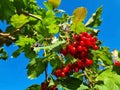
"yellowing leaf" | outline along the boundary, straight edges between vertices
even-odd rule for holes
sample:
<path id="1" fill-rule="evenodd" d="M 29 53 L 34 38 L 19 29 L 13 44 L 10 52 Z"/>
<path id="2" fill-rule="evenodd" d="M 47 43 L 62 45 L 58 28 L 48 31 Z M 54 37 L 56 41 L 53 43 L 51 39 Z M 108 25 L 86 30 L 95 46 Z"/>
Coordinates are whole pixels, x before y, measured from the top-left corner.
<path id="1" fill-rule="evenodd" d="M 58 8 L 59 4 L 60 6 L 61 0 L 48 0 L 48 4 L 49 2 L 53 7 L 54 8 Z"/>
<path id="2" fill-rule="evenodd" d="M 85 18 L 87 14 L 87 12 L 86 8 L 82 7 L 78 7 L 80 8 L 75 9 L 73 13 L 73 18 L 72 19 L 73 23 L 77 23 L 82 22 Z"/>

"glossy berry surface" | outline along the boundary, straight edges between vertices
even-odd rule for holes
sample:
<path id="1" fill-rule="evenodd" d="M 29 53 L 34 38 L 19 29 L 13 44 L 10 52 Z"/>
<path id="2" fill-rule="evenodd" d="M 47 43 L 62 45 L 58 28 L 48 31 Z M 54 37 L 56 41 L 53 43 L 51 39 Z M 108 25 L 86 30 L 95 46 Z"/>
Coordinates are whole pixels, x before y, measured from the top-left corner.
<path id="1" fill-rule="evenodd" d="M 76 62 L 72 63 L 71 63 L 60 69 L 57 69 L 54 73 L 55 76 L 58 77 L 65 77 L 69 75 L 74 72 L 79 72 L 79 70 L 84 70 L 86 66 L 87 67 L 90 67 L 92 65 L 93 61 L 94 60 L 89 59 L 89 56 L 90 50 L 98 50 L 99 48 L 97 44 L 98 39 L 91 34 L 87 32 L 82 32 L 84 33 L 76 34 L 69 40 L 71 40 L 69 44 L 67 44 L 65 48 L 64 48 L 59 52 L 62 54 L 66 57 L 68 55 L 70 55 L 77 60 Z M 117 65 L 119 65 L 116 62 L 114 63 Z"/>

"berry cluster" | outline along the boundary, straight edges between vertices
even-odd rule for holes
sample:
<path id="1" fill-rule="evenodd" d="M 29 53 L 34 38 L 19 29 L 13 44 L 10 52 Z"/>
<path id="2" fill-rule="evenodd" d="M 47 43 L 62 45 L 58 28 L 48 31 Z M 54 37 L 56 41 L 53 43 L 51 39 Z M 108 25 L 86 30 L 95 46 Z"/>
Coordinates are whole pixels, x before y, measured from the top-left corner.
<path id="1" fill-rule="evenodd" d="M 54 73 L 55 76 L 58 77 L 64 77 L 69 75 L 69 73 L 73 72 L 77 72 L 81 69 L 82 70 L 86 69 L 84 68 L 87 67 L 91 65 L 92 65 L 93 61 L 92 60 L 88 58 L 88 54 L 90 53 L 90 48 L 96 50 L 98 50 L 98 45 L 96 43 L 98 39 L 95 37 L 93 37 L 93 35 L 86 32 L 84 32 L 78 35 L 74 35 L 74 36 L 71 43 L 66 46 L 66 48 L 62 49 L 61 52 L 64 56 L 68 55 L 68 54 L 72 56 L 77 59 L 78 59 L 77 62 L 76 62 L 73 64 L 69 64 L 65 67 L 61 69 L 56 70 Z"/>
<path id="2" fill-rule="evenodd" d="M 73 42 L 67 45 L 66 48 L 62 49 L 61 52 L 62 54 L 66 56 L 67 55 L 69 54 L 75 58 L 80 59 L 82 59 L 88 57 L 89 49 L 90 48 L 95 49 L 93 50 L 97 50 L 98 49 L 98 45 L 97 47 L 96 43 L 98 39 L 95 37 L 93 37 L 93 35 L 86 32 L 82 33 L 78 35 L 74 35 L 73 40 Z"/>
<path id="3" fill-rule="evenodd" d="M 45 82 L 41 83 L 41 90 L 57 90 L 59 89 L 55 86 L 57 85 L 54 85 L 50 87 L 48 87 L 49 83 L 50 82 Z"/>
<path id="4" fill-rule="evenodd" d="M 54 73 L 54 74 L 57 78 L 60 77 L 64 77 L 69 75 L 70 73 L 75 72 L 79 72 L 80 69 L 84 70 L 85 68 L 85 67 L 89 66 L 93 63 L 92 60 L 88 59 L 86 59 L 85 62 L 81 60 L 79 60 L 73 64 L 69 64 L 63 68 L 59 69 L 57 69 Z"/>

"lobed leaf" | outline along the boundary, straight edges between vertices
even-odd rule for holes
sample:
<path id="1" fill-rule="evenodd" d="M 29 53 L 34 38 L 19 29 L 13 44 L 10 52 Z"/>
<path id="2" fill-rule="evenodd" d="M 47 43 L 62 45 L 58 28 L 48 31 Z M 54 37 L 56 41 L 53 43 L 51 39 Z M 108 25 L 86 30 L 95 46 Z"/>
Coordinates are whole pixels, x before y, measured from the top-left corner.
<path id="1" fill-rule="evenodd" d="M 0 0 L 0 13 L 1 11 L 0 15 L 0 19 L 3 20 L 7 20 L 8 21 L 11 16 L 15 13 L 15 8 L 12 3 L 8 0 Z"/>
<path id="2" fill-rule="evenodd" d="M 30 61 L 27 67 L 28 71 L 27 69 L 28 78 L 33 79 L 37 78 L 39 75 L 43 73 L 46 67 L 46 64 L 43 62 L 42 61 L 40 58 L 35 58 L 31 60 Z"/>
<path id="3" fill-rule="evenodd" d="M 74 22 L 71 26 L 71 30 L 78 34 L 82 32 L 85 32 L 86 31 L 86 27 L 85 27 L 84 23 L 80 22 L 76 24 Z"/>
<path id="4" fill-rule="evenodd" d="M 120 89 L 120 82 L 119 81 L 120 81 L 120 76 L 114 72 L 112 72 L 112 69 L 110 68 L 103 71 L 102 73 L 99 74 L 96 79 L 97 81 L 103 81 L 104 82 L 104 88 L 107 88 L 107 90 L 119 90 Z M 102 89 L 99 89 L 102 90 Z M 98 88 L 99 88 L 99 87 Z M 101 88 L 101 87 L 100 87 Z"/>
<path id="5" fill-rule="evenodd" d="M 22 36 L 21 35 L 17 41 L 16 40 L 16 45 L 23 47 L 25 47 L 25 45 L 31 45 L 35 43 L 35 40 L 34 39 Z"/>
<path id="6" fill-rule="evenodd" d="M 21 27 L 29 21 L 27 17 L 28 16 L 26 16 L 23 14 L 20 15 L 16 14 L 12 16 L 10 20 L 11 21 L 11 25 L 16 28 L 20 28 Z"/>
<path id="7" fill-rule="evenodd" d="M 92 15 L 85 25 L 88 27 L 96 27 L 100 25 L 102 21 L 100 18 L 102 13 L 102 6 L 98 8 L 95 13 L 92 14 Z"/>
<path id="8" fill-rule="evenodd" d="M 62 88 L 66 90 L 76 90 L 81 87 L 80 86 L 82 83 L 82 81 L 76 78 L 70 77 L 67 78 L 60 81 L 61 85 Z"/>
<path id="9" fill-rule="evenodd" d="M 80 8 L 75 9 L 73 13 L 73 15 L 72 22 L 76 24 L 83 21 L 85 18 L 87 14 L 87 12 L 86 8 L 82 7 L 78 7 Z"/>
<path id="10" fill-rule="evenodd" d="M 46 50 L 51 50 L 65 43 L 65 41 L 58 41 L 56 42 L 52 45 L 47 46 L 43 47 L 35 47 L 34 50 L 36 53 L 40 51 L 41 50 L 45 49 Z"/>

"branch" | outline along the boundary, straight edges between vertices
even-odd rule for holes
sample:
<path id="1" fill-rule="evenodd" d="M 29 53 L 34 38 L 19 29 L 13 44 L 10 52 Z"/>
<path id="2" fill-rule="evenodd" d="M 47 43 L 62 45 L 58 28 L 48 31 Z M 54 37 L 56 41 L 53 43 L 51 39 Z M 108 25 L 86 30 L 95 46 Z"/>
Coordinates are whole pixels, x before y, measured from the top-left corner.
<path id="1" fill-rule="evenodd" d="M 14 37 L 9 34 L 11 33 L 0 33 L 0 36 L 4 37 L 2 38 L 6 38 L 6 37 L 14 41 L 16 39 Z"/>
<path id="2" fill-rule="evenodd" d="M 28 12 L 22 11 L 22 13 L 28 16 L 30 16 L 41 21 L 43 20 L 39 17 Z"/>

